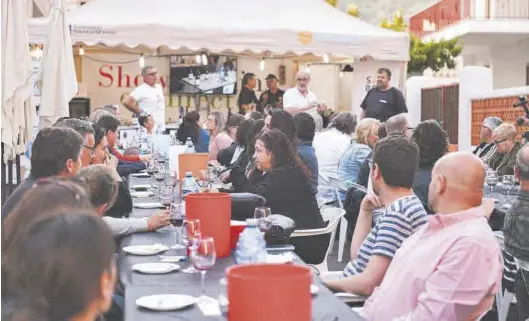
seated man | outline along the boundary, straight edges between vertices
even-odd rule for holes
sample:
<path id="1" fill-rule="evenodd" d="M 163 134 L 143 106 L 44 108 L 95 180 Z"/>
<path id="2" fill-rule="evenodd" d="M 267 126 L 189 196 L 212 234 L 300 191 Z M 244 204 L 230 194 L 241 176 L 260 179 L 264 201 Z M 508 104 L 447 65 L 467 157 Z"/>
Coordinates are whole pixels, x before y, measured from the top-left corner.
<path id="1" fill-rule="evenodd" d="M 426 223 L 427 215 L 419 198 L 415 196 L 412 190 L 414 175 L 418 165 L 419 150 L 416 144 L 402 135 L 392 135 L 378 141 L 374 149 L 371 176 L 374 193 L 366 195 L 362 202 L 351 244 L 351 259 L 344 271 L 345 278 L 325 282 L 328 287 L 334 290 L 369 296 L 381 282 L 395 254 L 405 239 L 411 235 L 421 226 Z M 381 216 L 373 227 L 373 210 L 386 205 L 385 211 Z"/>
<path id="2" fill-rule="evenodd" d="M 144 128 L 147 134 L 149 135 L 153 134 L 153 130 L 155 126 L 154 119 L 153 121 L 152 115 L 144 114 L 146 115 L 141 115 L 138 117 L 138 121 L 140 125 Z"/>
<path id="3" fill-rule="evenodd" d="M 514 175 L 514 168 L 516 164 L 516 156 L 521 147 L 520 143 L 516 141 L 517 132 L 514 125 L 507 123 L 503 123 L 494 130 L 492 134 L 493 142 L 496 147 L 496 153 L 488 160 L 488 167 L 496 171 L 500 180 L 503 175 Z"/>
<path id="4" fill-rule="evenodd" d="M 477 156 L 485 163 L 494 155 L 496 151 L 496 147 L 493 141 L 492 134 L 497 127 L 503 123 L 501 119 L 497 117 L 486 117 L 481 125 L 480 136 L 480 143 L 473 152 Z"/>
<path id="5" fill-rule="evenodd" d="M 429 201 L 436 215 L 430 216 L 427 223 L 405 241 L 394 257 L 386 273 L 383 281 L 366 303 L 362 312 L 365 320 L 435 320 L 440 321 L 477 320 L 492 307 L 496 292 L 501 289 L 502 265 L 499 246 L 487 220 L 495 206 L 491 201 L 482 205 L 484 177 L 485 173 L 483 163 L 477 156 L 464 152 L 456 152 L 445 155 L 434 166 L 429 192 Z"/>

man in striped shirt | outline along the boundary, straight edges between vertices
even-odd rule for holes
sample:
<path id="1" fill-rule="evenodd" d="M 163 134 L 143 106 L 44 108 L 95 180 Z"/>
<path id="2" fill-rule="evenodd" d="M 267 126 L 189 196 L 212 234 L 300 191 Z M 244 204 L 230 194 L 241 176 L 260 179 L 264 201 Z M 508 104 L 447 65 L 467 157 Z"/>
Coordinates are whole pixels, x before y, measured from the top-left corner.
<path id="1" fill-rule="evenodd" d="M 393 135 L 380 140 L 375 146 L 370 174 L 372 182 L 374 194 L 368 194 L 362 202 L 351 245 L 351 259 L 344 271 L 344 278 L 326 282 L 327 286 L 334 290 L 369 296 L 373 291 L 375 287 L 379 286 L 396 252 L 400 247 L 404 240 L 412 234 L 427 221 L 427 214 L 420 200 L 412 191 L 412 186 L 415 172 L 418 165 L 418 157 L 419 153 L 417 145 L 406 137 L 399 135 Z M 372 226 L 374 209 L 386 206 L 385 210 L 374 226 Z"/>
<path id="2" fill-rule="evenodd" d="M 503 123 L 501 119 L 497 117 L 486 117 L 481 126 L 480 135 L 480 139 L 481 143 L 476 148 L 473 153 L 481 159 L 485 164 L 496 152 L 496 147 L 493 141 L 492 133 L 497 127 Z"/>

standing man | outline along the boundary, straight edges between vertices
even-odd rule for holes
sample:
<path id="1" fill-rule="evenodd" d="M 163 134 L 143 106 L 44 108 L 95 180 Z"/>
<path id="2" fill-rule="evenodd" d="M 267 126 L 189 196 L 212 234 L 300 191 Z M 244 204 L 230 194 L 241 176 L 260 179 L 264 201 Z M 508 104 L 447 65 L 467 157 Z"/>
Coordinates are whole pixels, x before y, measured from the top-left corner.
<path id="1" fill-rule="evenodd" d="M 134 89 L 132 93 L 123 100 L 123 104 L 127 109 L 136 114 L 142 114 L 144 113 L 152 115 L 156 126 L 159 128 L 165 128 L 165 102 L 163 90 L 160 84 L 157 84 L 158 76 L 157 70 L 151 66 L 147 66 L 142 69 L 143 84 Z"/>
<path id="2" fill-rule="evenodd" d="M 492 156 L 496 153 L 496 147 L 493 141 L 492 134 L 497 127 L 503 123 L 501 119 L 497 117 L 486 117 L 481 125 L 480 136 L 480 143 L 472 153 L 478 156 L 486 164 Z"/>
<path id="3" fill-rule="evenodd" d="M 267 112 L 267 108 L 273 109 L 278 108 L 283 108 L 283 96 L 285 92 L 278 87 L 278 80 L 276 76 L 270 73 L 266 78 L 266 82 L 268 89 L 261 94 L 259 101 L 258 107 L 258 111 L 262 112 L 263 111 Z"/>
<path id="4" fill-rule="evenodd" d="M 408 112 L 403 94 L 400 90 L 390 85 L 391 75 L 391 71 L 387 68 L 380 68 L 377 72 L 377 86 L 368 91 L 360 107 L 362 108 L 361 119 L 366 118 L 373 118 L 377 119 L 381 122 L 385 122 L 391 117 L 399 114 Z"/>
<path id="5" fill-rule="evenodd" d="M 242 80 L 242 88 L 239 94 L 238 98 L 238 102 L 239 114 L 244 115 L 248 112 L 252 111 L 254 105 L 258 103 L 258 101 L 254 91 L 257 81 L 255 74 L 251 73 L 245 73 Z M 261 112 L 263 110 L 257 110 Z"/>

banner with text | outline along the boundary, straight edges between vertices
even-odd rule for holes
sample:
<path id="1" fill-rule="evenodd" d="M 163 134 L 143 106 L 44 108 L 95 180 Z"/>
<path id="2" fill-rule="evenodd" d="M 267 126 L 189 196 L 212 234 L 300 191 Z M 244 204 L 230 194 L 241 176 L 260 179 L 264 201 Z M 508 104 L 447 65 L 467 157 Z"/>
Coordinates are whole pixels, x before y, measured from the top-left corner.
<path id="1" fill-rule="evenodd" d="M 353 86 L 352 91 L 352 112 L 359 117 L 361 112 L 360 106 L 367 92 L 372 88 L 376 86 L 377 70 L 380 68 L 387 68 L 392 72 L 391 83 L 392 86 L 398 88 L 399 90 L 403 90 L 404 83 L 402 80 L 402 69 L 403 63 L 396 61 L 383 61 L 371 60 L 369 61 L 359 61 L 354 64 Z"/>

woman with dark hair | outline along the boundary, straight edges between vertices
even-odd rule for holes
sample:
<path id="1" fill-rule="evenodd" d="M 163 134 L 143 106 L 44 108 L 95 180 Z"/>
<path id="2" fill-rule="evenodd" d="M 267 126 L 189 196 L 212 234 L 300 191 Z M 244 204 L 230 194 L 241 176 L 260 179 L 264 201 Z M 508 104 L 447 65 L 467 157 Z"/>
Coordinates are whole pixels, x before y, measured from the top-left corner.
<path id="1" fill-rule="evenodd" d="M 296 127 L 292 114 L 282 109 L 276 109 L 271 113 L 270 125 L 270 129 L 277 129 L 284 133 L 293 146 L 297 146 Z"/>
<path id="2" fill-rule="evenodd" d="M 308 170 L 301 160 L 285 134 L 277 129 L 273 129 L 263 133 L 256 139 L 254 157 L 256 168 L 263 173 L 261 182 L 252 187 L 252 193 L 264 196 L 273 214 L 281 214 L 294 220 L 297 229 L 312 229 L 325 227 L 309 178 Z M 296 240 L 296 252 L 306 263 L 317 264 L 323 260 L 328 243 L 324 238 L 314 237 L 306 240 Z"/>
<path id="3" fill-rule="evenodd" d="M 419 167 L 414 176 L 413 191 L 418 196 L 427 212 L 433 215 L 433 211 L 429 208 L 428 195 L 429 185 L 430 185 L 433 166 L 440 158 L 448 152 L 448 135 L 436 120 L 427 120 L 418 124 L 413 133 L 411 138 L 419 146 Z"/>
<path id="4" fill-rule="evenodd" d="M 2 244 L 2 320 L 11 321 L 52 321 L 75 320 L 94 321 L 103 313 L 110 309 L 116 277 L 116 268 L 114 259 L 115 245 L 111 234 L 105 223 L 91 210 L 84 210 L 76 207 L 42 213 L 13 226 L 16 231 L 7 245 Z M 14 212 L 13 218 L 20 213 Z"/>
<path id="5" fill-rule="evenodd" d="M 222 131 L 216 136 L 214 141 L 210 146 L 209 155 L 211 160 L 213 154 L 217 155 L 212 159 L 225 166 L 229 165 L 234 154 L 237 145 L 235 141 L 238 129 L 241 123 L 245 120 L 244 116 L 237 114 L 233 114 L 228 117 L 226 122 Z M 219 160 L 219 154 L 221 157 Z"/>
<path id="6" fill-rule="evenodd" d="M 196 111 L 191 111 L 186 113 L 184 117 L 183 122 L 178 129 L 176 136 L 178 140 L 183 144 L 186 142 L 188 137 L 190 137 L 195 147 L 196 152 L 201 153 L 208 153 L 209 140 L 210 138 L 208 132 L 204 129 L 202 127 L 200 123 L 200 114 Z"/>
<path id="7" fill-rule="evenodd" d="M 227 167 L 235 163 L 247 145 L 248 138 L 247 136 L 250 129 L 255 122 L 253 119 L 246 119 L 241 122 L 237 130 L 235 137 L 235 142 L 229 147 L 220 151 L 217 157 L 217 161 L 222 165 Z"/>

